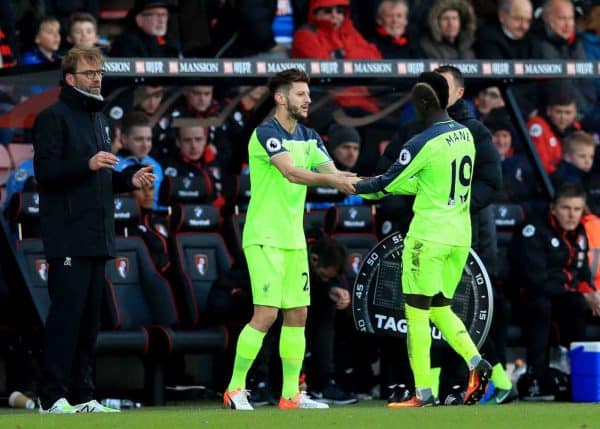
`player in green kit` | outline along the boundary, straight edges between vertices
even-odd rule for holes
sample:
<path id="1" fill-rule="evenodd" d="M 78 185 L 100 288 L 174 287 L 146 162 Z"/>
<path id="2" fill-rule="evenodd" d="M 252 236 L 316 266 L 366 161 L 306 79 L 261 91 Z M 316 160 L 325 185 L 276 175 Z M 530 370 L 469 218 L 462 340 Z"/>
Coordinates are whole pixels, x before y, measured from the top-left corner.
<path id="1" fill-rule="evenodd" d="M 464 400 L 465 404 L 475 404 L 483 395 L 492 371 L 491 365 L 482 358 L 462 322 L 451 309 L 451 303 L 468 255 L 471 242 L 471 230 L 469 209 L 471 182 L 475 156 L 473 137 L 467 128 L 449 118 L 445 109 L 448 102 L 449 91 L 446 79 L 438 73 L 426 72 L 420 75 L 418 83 L 412 88 L 412 98 L 418 115 L 427 124 L 427 129 L 409 140 L 402 149 L 397 160 L 383 175 L 360 181 L 355 185 L 357 193 L 366 198 L 381 198 L 388 194 L 400 194 L 415 195 L 414 214 L 404 244 L 402 259 L 402 285 L 406 300 L 405 311 L 407 322 L 407 341 L 410 363 L 414 376 L 416 395 L 407 401 L 388 403 L 389 408 L 421 407 L 434 405 L 430 365 L 430 351 L 431 343 L 430 320 L 438 328 L 452 348 L 463 357 L 470 369 L 468 388 Z"/>
<path id="2" fill-rule="evenodd" d="M 260 125 L 252 134 L 248 147 L 251 195 L 243 233 L 243 246 L 249 269 L 254 307 L 253 317 L 240 333 L 237 345 L 232 377 L 224 396 L 224 405 L 237 410 L 253 410 L 247 399 L 246 376 L 261 347 L 265 334 L 277 318 L 279 309 L 283 309 L 283 322 L 279 345 L 283 371 L 283 385 L 279 408 L 284 409 L 311 408 L 329 408 L 326 404 L 313 401 L 303 392 L 299 392 L 299 377 L 305 351 L 305 337 L 304 330 L 310 298 L 309 269 L 303 221 L 307 185 L 324 185 L 334 187 L 347 194 L 355 193 L 353 183 L 359 180 L 352 174 L 338 171 L 316 132 L 297 122 L 307 117 L 310 103 L 309 78 L 303 70 L 288 69 L 274 75 L 269 82 L 269 89 L 276 103 L 275 114 Z"/>

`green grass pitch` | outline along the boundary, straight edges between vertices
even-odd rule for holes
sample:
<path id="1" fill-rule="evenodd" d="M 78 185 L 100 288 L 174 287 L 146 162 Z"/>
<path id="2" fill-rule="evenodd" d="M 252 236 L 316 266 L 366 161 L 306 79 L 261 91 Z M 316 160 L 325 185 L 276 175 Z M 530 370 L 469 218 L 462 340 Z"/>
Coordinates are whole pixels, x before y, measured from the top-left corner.
<path id="1" fill-rule="evenodd" d="M 196 406 L 149 407 L 136 410 L 125 411 L 120 414 L 46 415 L 18 410 L 0 411 L 0 428 L 13 429 L 179 429 L 189 428 L 202 429 L 206 428 L 243 429 L 257 428 L 272 429 L 348 428 L 367 429 L 387 428 L 408 429 L 497 429 L 501 428 L 514 429 L 554 428 L 567 429 L 587 429 L 600 428 L 600 404 L 540 403 L 517 403 L 500 406 L 470 406 L 442 407 L 400 410 L 385 409 L 383 401 L 367 401 L 355 405 L 334 407 L 328 410 L 307 410 L 281 411 L 274 407 L 264 407 L 251 412 L 237 412 L 224 409 L 216 402 L 203 402 Z"/>

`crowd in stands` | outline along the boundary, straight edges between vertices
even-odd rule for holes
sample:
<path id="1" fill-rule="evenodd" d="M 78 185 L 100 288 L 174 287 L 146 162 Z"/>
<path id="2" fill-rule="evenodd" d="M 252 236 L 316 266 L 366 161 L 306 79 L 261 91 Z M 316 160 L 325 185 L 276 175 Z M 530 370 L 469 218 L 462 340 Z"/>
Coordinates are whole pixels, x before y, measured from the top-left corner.
<path id="1" fill-rule="evenodd" d="M 118 22 L 119 34 L 104 34 L 101 1 L 11 1 L 0 6 L 0 67 L 5 68 L 57 62 L 71 46 L 99 46 L 107 57 L 234 57 L 352 59 L 427 59 L 446 60 L 493 59 L 600 60 L 600 1 L 544 0 L 500 0 L 494 3 L 463 0 L 230 0 L 201 2 L 145 0 L 130 1 L 131 10 Z M 600 232 L 600 151 L 596 150 L 600 128 L 600 79 L 536 82 L 517 87 L 515 91 L 536 157 L 532 157 L 505 105 L 501 89 L 492 82 L 472 88 L 459 77 L 451 89 L 457 95 L 447 108 L 452 119 L 473 125 L 478 155 L 474 174 L 481 179 L 480 192 L 473 191 L 474 221 L 494 226 L 493 206 L 517 206 L 525 215 L 514 226 L 513 254 L 522 255 L 510 261 L 521 282 L 506 280 L 495 267 L 496 255 L 490 256 L 489 269 L 497 291 L 514 302 L 513 321 L 529 326 L 533 317 L 550 338 L 551 309 L 567 296 L 574 299 L 560 309 L 582 316 L 565 323 L 567 334 L 556 339 L 557 345 L 585 338 L 585 325 L 594 323 L 592 315 L 598 316 L 598 294 L 593 285 L 600 272 L 597 266 L 591 266 L 584 254 L 600 247 L 592 238 Z M 109 100 L 104 111 L 111 121 L 113 152 L 119 157 L 118 171 L 151 164 L 157 179 L 154 186 L 132 193 L 142 212 L 138 229 L 132 232 L 145 240 L 158 272 L 169 276 L 172 265 L 167 244 L 173 228 L 167 195 L 176 179 L 191 180 L 202 189 L 201 202 L 219 209 L 221 231 L 235 260 L 233 271 L 223 275 L 209 301 L 217 308 L 236 308 L 238 318 L 247 313 L 249 286 L 240 245 L 238 218 L 245 207 L 242 182 L 247 173 L 247 142 L 254 127 L 269 113 L 265 86 L 229 88 L 208 85 L 158 86 L 148 83 L 104 95 Z M 314 297 L 308 324 L 308 356 L 306 372 L 310 392 L 336 404 L 349 404 L 370 395 L 376 383 L 372 368 L 378 350 L 388 350 L 353 332 L 349 305 L 352 273 L 356 274 L 360 260 L 353 251 L 320 236 L 308 239 Z M 340 88 L 313 87 L 313 108 L 308 121 L 321 135 L 338 169 L 368 176 L 379 174 L 397 158 L 402 146 L 420 127 L 409 104 L 385 117 L 357 126 L 353 117 L 375 115 L 397 98 L 377 88 L 355 86 Z M 411 201 L 387 199 L 380 202 L 376 228 L 361 230 L 381 238 L 393 229 L 406 230 Z M 532 371 L 519 393 L 530 400 L 553 397 L 544 359 L 532 362 Z M 33 163 L 28 159 L 16 167 L 6 184 L 5 208 L 19 192 L 35 190 Z M 260 357 L 252 374 L 254 403 L 272 403 L 267 356 Z M 328 198 L 310 190 L 307 211 L 323 211 L 332 207 L 365 205 L 358 196 Z M 529 328 L 523 340 L 529 342 L 528 358 L 544 355 L 552 346 L 537 340 Z M 546 174 L 559 192 L 551 204 L 538 175 Z M 581 201 L 574 218 L 564 219 L 564 202 Z M 411 382 L 403 379 L 384 379 L 382 385 L 406 385 Z M 494 183 L 494 163 L 501 167 L 502 185 Z M 214 312 L 215 324 L 228 316 Z M 392 388 L 386 394 L 405 395 Z M 505 353 L 497 361 L 505 366 Z M 543 289 L 552 281 L 553 290 Z"/>

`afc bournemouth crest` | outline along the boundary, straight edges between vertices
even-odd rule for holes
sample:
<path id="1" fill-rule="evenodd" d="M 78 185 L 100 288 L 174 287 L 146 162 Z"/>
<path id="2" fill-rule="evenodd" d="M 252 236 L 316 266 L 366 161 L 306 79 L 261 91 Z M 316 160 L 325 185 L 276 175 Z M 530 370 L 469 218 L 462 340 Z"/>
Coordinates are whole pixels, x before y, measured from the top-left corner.
<path id="1" fill-rule="evenodd" d="M 204 254 L 197 254 L 194 258 L 194 262 L 196 269 L 197 273 L 202 276 L 203 276 L 207 273 L 208 269 L 208 257 Z"/>
<path id="2" fill-rule="evenodd" d="M 115 266 L 118 274 L 122 279 L 126 279 L 129 271 L 130 265 L 129 261 L 127 257 L 118 257 L 115 261 Z"/>
<path id="3" fill-rule="evenodd" d="M 363 260 L 363 258 L 362 254 L 358 253 L 351 253 L 349 256 L 349 264 L 351 268 L 353 273 L 358 274 Z"/>
<path id="4" fill-rule="evenodd" d="M 403 239 L 400 233 L 392 233 L 377 244 L 377 246 L 364 256 L 364 262 L 360 268 L 356 278 L 352 294 L 352 307 L 356 329 L 363 332 L 400 338 L 405 338 L 407 330 L 401 279 L 402 271 L 401 257 L 403 248 Z M 485 267 L 475 252 L 471 249 L 452 303 L 452 309 L 464 323 L 473 341 L 479 346 L 485 341 L 492 319 L 493 304 L 491 284 Z M 431 333 L 434 346 L 444 344 L 440 331 L 432 325 Z"/>
<path id="5" fill-rule="evenodd" d="M 37 273 L 39 277 L 43 282 L 47 282 L 48 275 L 48 271 L 49 267 L 47 261 L 44 259 L 39 259 L 35 261 L 35 268 Z"/>

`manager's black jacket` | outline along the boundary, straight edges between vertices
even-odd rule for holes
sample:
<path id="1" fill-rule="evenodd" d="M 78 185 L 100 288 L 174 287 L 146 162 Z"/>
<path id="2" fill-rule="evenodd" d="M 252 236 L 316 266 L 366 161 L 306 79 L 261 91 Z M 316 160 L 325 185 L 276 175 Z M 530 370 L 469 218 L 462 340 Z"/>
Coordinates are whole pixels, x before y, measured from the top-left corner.
<path id="1" fill-rule="evenodd" d="M 47 259 L 70 257 L 114 257 L 114 205 L 113 194 L 133 189 L 131 181 L 133 173 L 118 173 L 106 168 L 95 171 L 90 170 L 89 159 L 99 151 L 111 151 L 110 129 L 106 117 L 100 112 L 102 101 L 86 95 L 65 84 L 61 90 L 59 101 L 41 112 L 35 121 L 33 133 L 35 175 L 39 184 L 41 232 Z"/>

